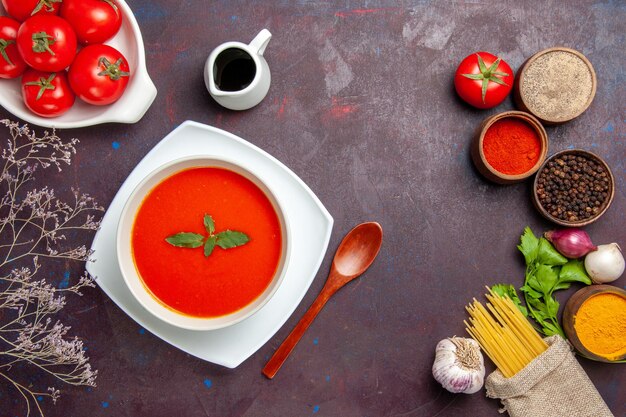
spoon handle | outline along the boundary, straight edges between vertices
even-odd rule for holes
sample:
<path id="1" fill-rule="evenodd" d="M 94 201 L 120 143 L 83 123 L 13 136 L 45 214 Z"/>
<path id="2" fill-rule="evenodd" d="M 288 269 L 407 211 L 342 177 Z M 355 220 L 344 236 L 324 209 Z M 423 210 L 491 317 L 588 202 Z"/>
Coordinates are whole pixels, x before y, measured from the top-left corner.
<path id="1" fill-rule="evenodd" d="M 316 299 L 296 326 L 275 352 L 264 368 L 262 372 L 267 378 L 272 379 L 281 367 L 296 345 L 322 308 L 337 289 L 325 286 Z"/>

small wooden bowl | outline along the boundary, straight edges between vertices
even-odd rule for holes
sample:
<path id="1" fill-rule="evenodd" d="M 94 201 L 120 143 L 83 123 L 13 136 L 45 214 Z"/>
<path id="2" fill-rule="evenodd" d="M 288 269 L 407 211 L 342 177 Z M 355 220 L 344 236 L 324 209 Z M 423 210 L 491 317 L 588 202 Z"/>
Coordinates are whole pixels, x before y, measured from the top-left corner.
<path id="1" fill-rule="evenodd" d="M 591 104 L 595 95 L 597 87 L 597 78 L 593 67 L 590 61 L 581 53 L 572 49 L 564 47 L 552 47 L 537 52 L 524 62 L 520 68 L 515 79 L 513 88 L 514 96 L 514 101 L 518 109 L 532 114 L 544 124 L 549 125 L 561 124 L 571 120 L 581 115 Z M 529 106 L 528 99 L 521 91 L 526 78 L 527 69 L 540 57 L 553 52 L 563 52 L 571 54 L 582 60 L 589 70 L 591 76 L 592 90 L 588 99 L 578 112 L 572 115 L 566 115 L 550 118 L 538 114 Z"/>
<path id="2" fill-rule="evenodd" d="M 532 197 L 534 205 L 543 217 L 559 225 L 566 227 L 580 227 L 588 225 L 598 220 L 604 214 L 611 204 L 614 198 L 615 190 L 615 181 L 612 173 L 607 163 L 602 158 L 591 152 L 580 149 L 572 149 L 558 152 L 548 158 L 538 170 L 534 180 Z M 600 210 L 595 216 L 578 221 L 571 222 L 560 219 L 553 216 L 541 205 L 537 192 L 539 175 L 549 162 L 563 155 L 569 155 L 571 154 L 585 156 L 586 158 L 591 159 L 602 165 L 609 177 L 610 186 L 609 187 L 609 197 L 604 203 Z"/>
<path id="3" fill-rule="evenodd" d="M 605 357 L 596 354 L 588 350 L 582 343 L 577 334 L 574 326 L 576 314 L 583 303 L 590 298 L 599 294 L 608 293 L 617 295 L 626 299 L 626 291 L 618 287 L 610 285 L 590 285 L 579 290 L 570 297 L 565 306 L 563 314 L 563 324 L 564 330 L 570 342 L 581 355 L 593 360 L 610 363 L 626 359 L 626 353 L 617 358 L 610 360 Z"/>
<path id="4" fill-rule="evenodd" d="M 548 149 L 548 136 L 542 124 L 534 117 L 527 113 L 519 111 L 507 111 L 489 117 L 483 120 L 477 129 L 472 142 L 471 149 L 471 155 L 474 163 L 479 172 L 489 180 L 499 184 L 511 184 L 521 182 L 528 178 L 536 172 L 545 160 Z M 514 118 L 521 119 L 533 128 L 540 138 L 541 146 L 541 151 L 538 161 L 531 169 L 524 173 L 516 175 L 505 174 L 498 171 L 490 165 L 485 156 L 483 148 L 483 144 L 485 133 L 495 122 L 505 118 Z"/>

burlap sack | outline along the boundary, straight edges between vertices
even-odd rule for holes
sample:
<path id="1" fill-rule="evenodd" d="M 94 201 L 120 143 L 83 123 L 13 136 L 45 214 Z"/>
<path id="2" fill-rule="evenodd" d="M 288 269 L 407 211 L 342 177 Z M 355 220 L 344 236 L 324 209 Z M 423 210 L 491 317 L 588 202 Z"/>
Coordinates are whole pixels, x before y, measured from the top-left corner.
<path id="1" fill-rule="evenodd" d="M 544 339 L 550 347 L 518 373 L 510 378 L 506 378 L 497 370 L 489 375 L 486 382 L 487 397 L 501 399 L 504 408 L 501 412 L 507 411 L 511 417 L 612 417 L 613 415 L 580 365 L 572 352 L 569 343 L 559 336 L 554 336 Z"/>

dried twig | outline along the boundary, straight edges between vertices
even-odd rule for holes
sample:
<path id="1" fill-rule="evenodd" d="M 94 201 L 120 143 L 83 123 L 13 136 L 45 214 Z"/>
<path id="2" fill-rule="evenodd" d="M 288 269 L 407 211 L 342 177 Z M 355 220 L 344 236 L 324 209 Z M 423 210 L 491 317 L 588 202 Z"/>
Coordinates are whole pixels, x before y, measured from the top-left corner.
<path id="1" fill-rule="evenodd" d="M 81 288 L 94 286 L 93 280 L 86 272 L 79 281 L 64 288 L 56 288 L 42 279 L 35 279 L 43 259 L 52 258 L 87 262 L 92 254 L 84 245 L 68 248 L 61 244 L 69 233 L 79 230 L 94 231 L 99 228 L 99 212 L 104 210 L 90 196 L 73 190 L 74 201 L 68 204 L 58 199 L 51 188 L 25 190 L 25 184 L 32 180 L 36 170 L 55 167 L 61 172 L 64 165 L 70 165 L 78 140 L 72 139 L 66 143 L 53 132 L 46 132 L 39 138 L 28 126 L 1 119 L 0 124 L 8 127 L 10 135 L 1 153 L 0 198 L 0 380 L 16 390 L 24 399 L 28 417 L 32 411 L 44 416 L 37 397 L 46 396 L 56 402 L 61 392 L 53 387 L 40 391 L 15 379 L 9 371 L 17 364 L 25 364 L 38 371 L 46 373 L 67 384 L 95 386 L 96 371 L 91 369 L 81 341 L 77 337 L 67 338 L 69 328 L 51 317 L 65 306 L 65 293 L 81 294 Z"/>

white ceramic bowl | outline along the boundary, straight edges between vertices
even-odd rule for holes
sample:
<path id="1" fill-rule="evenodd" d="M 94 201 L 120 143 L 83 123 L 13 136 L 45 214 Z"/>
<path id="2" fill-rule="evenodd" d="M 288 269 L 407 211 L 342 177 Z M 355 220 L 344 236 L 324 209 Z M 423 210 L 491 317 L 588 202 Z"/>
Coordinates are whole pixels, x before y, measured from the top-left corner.
<path id="1" fill-rule="evenodd" d="M 123 209 L 117 229 L 117 252 L 119 265 L 124 279 L 131 292 L 143 307 L 158 318 L 174 326 L 192 330 L 213 330 L 229 326 L 242 321 L 256 312 L 265 305 L 278 289 L 284 277 L 290 250 L 290 234 L 287 220 L 283 210 L 276 196 L 257 175 L 253 174 L 250 169 L 223 158 L 208 156 L 193 156 L 175 160 L 164 165 L 155 170 L 142 180 L 130 195 Z M 228 169 L 241 175 L 250 180 L 262 190 L 270 201 L 277 215 L 281 226 L 282 244 L 282 252 L 274 278 L 264 292 L 251 303 L 239 310 L 227 315 L 210 318 L 199 318 L 186 315 L 166 307 L 154 298 L 144 284 L 135 266 L 132 253 L 131 237 L 133 225 L 136 215 L 145 197 L 154 187 L 165 179 L 176 173 L 194 167 L 216 167 Z"/>
<path id="2" fill-rule="evenodd" d="M 128 60 L 131 76 L 128 86 L 122 97 L 116 102 L 107 106 L 96 106 L 90 105 L 77 98 L 75 104 L 67 113 L 55 118 L 46 118 L 35 115 L 24 105 L 21 92 L 20 77 L 10 80 L 0 79 L 0 105 L 16 116 L 30 123 L 51 128 L 76 128 L 110 122 L 127 123 L 135 123 L 140 120 L 155 99 L 157 91 L 147 72 L 145 61 L 145 52 L 141 33 L 136 20 L 131 10 L 124 0 L 116 0 L 123 17 L 123 23 L 118 33 L 106 43 L 120 51 Z"/>

